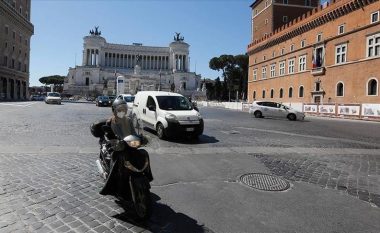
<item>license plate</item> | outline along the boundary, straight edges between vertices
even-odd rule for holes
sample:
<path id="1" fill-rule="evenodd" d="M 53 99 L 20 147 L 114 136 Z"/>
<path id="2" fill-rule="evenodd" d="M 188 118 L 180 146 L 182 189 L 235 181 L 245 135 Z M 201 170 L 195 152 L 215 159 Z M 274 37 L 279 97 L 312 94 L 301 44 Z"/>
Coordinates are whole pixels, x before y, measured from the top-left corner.
<path id="1" fill-rule="evenodd" d="M 186 131 L 190 132 L 194 131 L 194 128 L 186 128 Z"/>

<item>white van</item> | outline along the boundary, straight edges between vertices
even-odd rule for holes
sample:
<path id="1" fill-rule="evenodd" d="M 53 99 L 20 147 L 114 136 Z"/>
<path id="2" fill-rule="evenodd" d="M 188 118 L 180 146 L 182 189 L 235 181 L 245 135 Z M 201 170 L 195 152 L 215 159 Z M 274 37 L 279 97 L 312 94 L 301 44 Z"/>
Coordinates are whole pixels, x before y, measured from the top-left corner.
<path id="1" fill-rule="evenodd" d="M 134 105 L 132 111 L 132 118 L 142 120 L 144 127 L 148 127 L 156 131 L 159 138 L 162 139 L 166 137 L 172 137 L 176 135 L 183 135 L 185 134 L 195 138 L 203 133 L 204 125 L 202 117 L 199 112 L 193 109 L 192 105 L 187 98 L 177 93 L 158 91 L 140 91 L 135 96 Z"/>

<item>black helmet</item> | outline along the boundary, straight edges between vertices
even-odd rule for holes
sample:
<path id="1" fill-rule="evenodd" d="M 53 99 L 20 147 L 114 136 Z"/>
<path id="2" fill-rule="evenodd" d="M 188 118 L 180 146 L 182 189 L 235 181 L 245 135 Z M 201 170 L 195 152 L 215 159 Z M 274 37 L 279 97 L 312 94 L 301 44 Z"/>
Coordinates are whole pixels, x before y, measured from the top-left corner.
<path id="1" fill-rule="evenodd" d="M 115 99 L 115 100 L 112 105 L 112 111 L 115 116 L 117 116 L 117 113 L 120 112 L 124 112 L 126 114 L 128 109 L 126 101 L 125 101 L 122 99 Z"/>

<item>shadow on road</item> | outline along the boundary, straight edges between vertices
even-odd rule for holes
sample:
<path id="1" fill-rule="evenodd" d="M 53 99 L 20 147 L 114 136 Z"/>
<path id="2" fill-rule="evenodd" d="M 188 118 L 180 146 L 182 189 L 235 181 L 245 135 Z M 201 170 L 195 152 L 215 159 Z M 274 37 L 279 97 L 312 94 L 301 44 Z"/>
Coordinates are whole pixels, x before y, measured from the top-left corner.
<path id="1" fill-rule="evenodd" d="M 112 217 L 150 231 L 164 233 L 168 232 L 201 233 L 212 233 L 212 231 L 202 225 L 198 224 L 196 220 L 182 213 L 175 212 L 173 209 L 166 205 L 158 202 L 161 198 L 152 192 L 151 194 L 153 209 L 152 215 L 150 219 L 144 222 L 138 221 L 135 216 L 132 206 L 127 207 L 123 206 L 125 212 Z"/>
<path id="2" fill-rule="evenodd" d="M 167 138 L 163 140 L 165 140 L 176 143 L 183 144 L 208 144 L 220 142 L 214 137 L 203 134 L 196 138 L 190 138 L 185 136 L 172 138 Z M 149 133 L 156 136 L 157 138 L 157 135 L 155 131 L 149 128 L 144 127 L 144 130 Z"/>

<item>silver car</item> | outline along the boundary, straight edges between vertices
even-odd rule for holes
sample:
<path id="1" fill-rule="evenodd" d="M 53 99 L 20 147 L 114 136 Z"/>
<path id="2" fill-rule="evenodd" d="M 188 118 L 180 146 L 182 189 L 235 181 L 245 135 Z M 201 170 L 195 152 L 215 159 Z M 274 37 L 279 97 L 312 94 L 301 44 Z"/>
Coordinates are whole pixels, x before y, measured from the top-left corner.
<path id="1" fill-rule="evenodd" d="M 254 101 L 251 106 L 248 112 L 257 118 L 267 117 L 282 118 L 286 118 L 292 121 L 297 120 L 302 120 L 305 118 L 305 114 L 282 104 L 280 103 L 273 102 L 267 101 Z"/>

